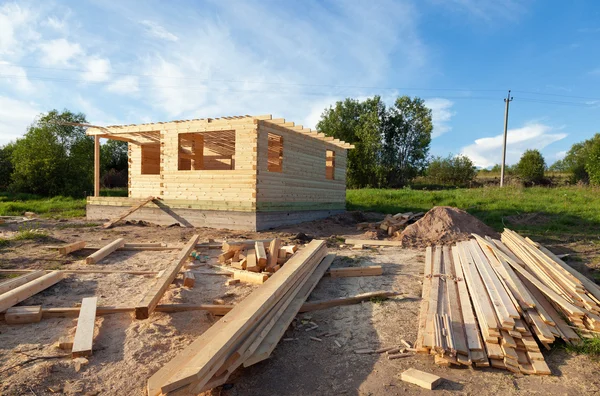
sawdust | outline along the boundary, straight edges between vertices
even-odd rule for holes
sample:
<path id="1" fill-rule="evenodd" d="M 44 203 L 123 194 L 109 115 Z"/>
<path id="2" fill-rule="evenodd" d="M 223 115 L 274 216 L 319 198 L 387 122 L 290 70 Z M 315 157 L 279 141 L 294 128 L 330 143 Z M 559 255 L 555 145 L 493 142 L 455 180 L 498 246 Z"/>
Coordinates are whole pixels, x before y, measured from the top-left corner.
<path id="1" fill-rule="evenodd" d="M 402 245 L 406 247 L 424 247 L 431 244 L 448 244 L 468 239 L 471 233 L 475 233 L 483 236 L 487 235 L 496 238 L 500 237 L 494 230 L 473 216 L 464 211 L 457 208 L 446 206 L 438 206 L 433 208 L 425 214 L 423 218 L 413 224 L 408 226 L 401 234 L 398 239 L 402 241 Z"/>

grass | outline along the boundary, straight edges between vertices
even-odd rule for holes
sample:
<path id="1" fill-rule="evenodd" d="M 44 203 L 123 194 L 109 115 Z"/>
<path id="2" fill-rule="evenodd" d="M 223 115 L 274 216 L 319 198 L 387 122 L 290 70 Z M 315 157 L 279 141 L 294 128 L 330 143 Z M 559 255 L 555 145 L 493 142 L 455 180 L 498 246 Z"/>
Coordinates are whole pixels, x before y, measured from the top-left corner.
<path id="1" fill-rule="evenodd" d="M 407 189 L 389 190 L 375 189 L 347 190 L 347 210 L 374 211 L 391 214 L 410 211 L 417 212 L 422 211 L 426 212 L 434 206 L 448 205 L 460 208 L 475 216 L 496 230 L 501 231 L 505 226 L 531 235 L 550 236 L 592 236 L 596 238 L 600 230 L 600 202 L 597 198 L 600 192 L 598 188 L 570 186 L 553 188 L 541 187 L 522 188 L 518 187 L 487 187 L 468 189 L 451 189 L 435 191 Z M 520 224 L 511 223 L 506 217 L 534 213 L 543 214 L 542 221 Z"/>
<path id="2" fill-rule="evenodd" d="M 600 337 L 595 336 L 592 338 L 582 338 L 582 342 L 577 345 L 567 345 L 567 350 L 581 354 L 589 355 L 595 358 L 600 358 Z"/>
<path id="3" fill-rule="evenodd" d="M 4 192 L 0 194 L 0 216 L 19 216 L 26 212 L 33 212 L 42 217 L 53 218 L 66 218 L 81 217 L 85 216 L 85 210 L 86 200 L 69 197 L 56 196 L 51 198 L 38 196 L 31 194 L 12 194 Z"/>
<path id="4" fill-rule="evenodd" d="M 47 237 L 48 233 L 44 230 L 36 228 L 30 227 L 20 227 L 18 233 L 11 239 L 16 240 L 32 240 L 43 239 Z"/>

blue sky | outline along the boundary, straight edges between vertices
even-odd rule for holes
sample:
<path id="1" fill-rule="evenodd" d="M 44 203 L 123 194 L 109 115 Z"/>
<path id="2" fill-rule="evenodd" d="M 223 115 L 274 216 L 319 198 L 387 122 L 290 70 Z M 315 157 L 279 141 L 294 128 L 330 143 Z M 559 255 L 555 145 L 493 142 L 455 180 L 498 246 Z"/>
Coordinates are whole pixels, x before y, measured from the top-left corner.
<path id="1" fill-rule="evenodd" d="M 362 98 L 378 94 L 390 103 L 399 95 L 421 96 L 433 110 L 435 126 L 431 152 L 436 155 L 465 153 L 481 167 L 499 163 L 506 90 L 514 90 L 510 113 L 508 163 L 515 163 L 526 148 L 540 148 L 549 164 L 562 157 L 571 145 L 600 131 L 600 3 L 595 1 L 430 0 L 314 1 L 108 1 L 0 1 L 0 145 L 20 137 L 37 114 L 55 108 L 84 112 L 92 124 L 105 125 L 246 114 L 272 114 L 313 128 L 324 108 L 345 97 Z"/>

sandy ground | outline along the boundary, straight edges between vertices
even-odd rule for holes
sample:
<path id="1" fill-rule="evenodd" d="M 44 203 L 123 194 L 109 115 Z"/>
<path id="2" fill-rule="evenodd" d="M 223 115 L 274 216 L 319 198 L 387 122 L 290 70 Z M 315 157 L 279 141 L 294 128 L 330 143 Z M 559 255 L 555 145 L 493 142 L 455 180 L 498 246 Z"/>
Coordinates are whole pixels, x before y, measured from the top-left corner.
<path id="1" fill-rule="evenodd" d="M 286 336 L 298 340 L 280 343 L 270 359 L 235 373 L 228 385 L 209 392 L 215 395 L 309 395 L 333 394 L 354 395 L 423 394 L 422 389 L 398 380 L 399 372 L 412 367 L 433 373 L 447 379 L 438 389 L 444 393 L 475 394 L 553 394 L 584 395 L 600 393 L 599 363 L 587 357 L 573 354 L 558 346 L 544 353 L 554 375 L 545 377 L 520 375 L 494 369 L 443 368 L 435 365 L 431 357 L 419 355 L 403 359 L 387 360 L 385 355 L 360 355 L 353 353 L 356 349 L 398 345 L 402 338 L 412 343 L 416 338 L 424 252 L 410 249 L 385 248 L 356 251 L 340 245 L 340 238 L 366 236 L 355 230 L 355 222 L 363 219 L 349 214 L 335 219 L 308 223 L 272 232 L 246 233 L 217 230 L 124 225 L 105 231 L 81 221 L 60 222 L 42 221 L 34 225 L 48 230 L 47 240 L 14 242 L 0 250 L 0 268 L 80 268 L 162 270 L 177 253 L 171 252 L 115 252 L 96 266 L 86 266 L 81 261 L 85 254 L 63 258 L 42 246 L 82 240 L 98 246 L 124 236 L 128 242 L 151 242 L 182 243 L 198 232 L 203 240 L 269 238 L 276 235 L 291 242 L 300 232 L 328 240 L 330 250 L 338 255 L 333 266 L 349 266 L 379 264 L 384 268 L 384 276 L 351 278 L 322 278 L 309 300 L 321 300 L 379 290 L 403 291 L 404 296 L 381 302 L 367 302 L 299 315 Z M 143 395 L 146 379 L 218 319 L 202 311 L 169 314 L 155 313 L 147 320 L 135 320 L 131 314 L 108 315 L 97 319 L 94 354 L 80 370 L 70 357 L 37 360 L 15 368 L 10 368 L 33 357 L 62 355 L 66 353 L 52 346 L 60 337 L 74 334 L 76 322 L 75 318 L 51 318 L 36 324 L 8 325 L 0 320 L 0 395 L 48 395 L 56 393 L 90 395 Z M 41 304 L 45 307 L 68 307 L 79 303 L 83 297 L 98 296 L 100 305 L 134 305 L 154 281 L 154 277 L 117 274 L 95 275 L 72 275 L 47 290 L 24 301 L 21 305 Z M 211 303 L 218 298 L 229 304 L 240 301 L 256 287 L 251 285 L 227 286 L 225 276 L 199 276 L 193 289 L 183 288 L 181 278 L 172 284 L 161 303 Z M 18 230 L 18 226 L 0 227 L 0 234 L 8 236 Z M 305 323 L 309 320 L 318 324 L 318 329 L 307 332 Z M 320 335 L 323 342 L 312 341 L 309 337 Z M 323 333 L 334 333 L 330 338 Z"/>

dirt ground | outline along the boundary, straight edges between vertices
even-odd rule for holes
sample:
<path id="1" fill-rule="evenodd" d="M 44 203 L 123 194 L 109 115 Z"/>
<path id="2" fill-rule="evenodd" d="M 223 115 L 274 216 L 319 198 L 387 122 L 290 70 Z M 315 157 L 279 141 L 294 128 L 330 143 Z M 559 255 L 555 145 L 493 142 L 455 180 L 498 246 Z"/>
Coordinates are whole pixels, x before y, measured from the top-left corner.
<path id="1" fill-rule="evenodd" d="M 385 355 L 360 355 L 353 352 L 358 349 L 398 345 L 402 338 L 412 343 L 416 340 L 424 253 L 419 250 L 390 247 L 357 251 L 343 245 L 342 237 L 373 237 L 356 230 L 356 221 L 366 221 L 362 215 L 347 214 L 335 218 L 262 233 L 129 225 L 121 225 L 107 231 L 81 220 L 64 222 L 50 221 L 35 222 L 35 227 L 46 229 L 49 237 L 44 240 L 14 242 L 0 250 L 0 268 L 27 268 L 161 270 L 176 256 L 176 252 L 115 252 L 97 265 L 87 267 L 82 261 L 86 253 L 64 258 L 43 246 L 83 240 L 92 245 L 101 245 L 122 236 L 128 242 L 161 242 L 182 244 L 195 233 L 200 233 L 200 240 L 264 239 L 278 236 L 288 242 L 294 241 L 301 233 L 328 240 L 330 251 L 338 254 L 333 266 L 383 265 L 384 276 L 345 278 L 322 278 L 309 300 L 322 300 L 379 290 L 401 291 L 405 295 L 383 302 L 370 302 L 301 314 L 285 336 L 297 340 L 281 342 L 270 359 L 236 372 L 226 386 L 207 392 L 216 395 L 369 395 L 420 394 L 428 392 L 399 380 L 399 373 L 412 367 L 436 374 L 445 379 L 437 392 L 463 394 L 551 394 L 584 395 L 600 393 L 599 363 L 587 357 L 574 354 L 557 345 L 550 351 L 544 351 L 553 376 L 526 376 L 496 369 L 444 368 L 436 366 L 431 357 L 421 355 L 389 361 Z M 131 314 L 106 315 L 97 319 L 93 356 L 80 368 L 69 356 L 37 360 L 13 367 L 34 357 L 65 355 L 53 345 L 59 337 L 75 334 L 76 318 L 44 319 L 37 324 L 9 325 L 0 320 L 0 395 L 48 395 L 53 394 L 108 395 L 143 395 L 147 378 L 173 357 L 218 319 L 200 310 L 168 314 L 155 312 L 148 320 L 135 320 Z M 69 307 L 81 302 L 82 297 L 99 296 L 99 305 L 134 305 L 155 280 L 153 276 L 117 274 L 69 275 L 54 286 L 24 301 L 21 305 L 42 305 L 46 307 Z M 228 287 L 224 276 L 198 276 L 194 289 L 183 288 L 181 278 L 172 284 L 160 303 L 212 303 L 215 298 L 230 304 L 240 301 L 257 286 L 242 284 Z M 9 237 L 19 230 L 17 225 L 0 227 L 0 237 Z M 305 323 L 309 320 L 319 325 L 318 329 L 307 332 Z M 320 336 L 323 342 L 312 341 L 309 336 Z"/>

